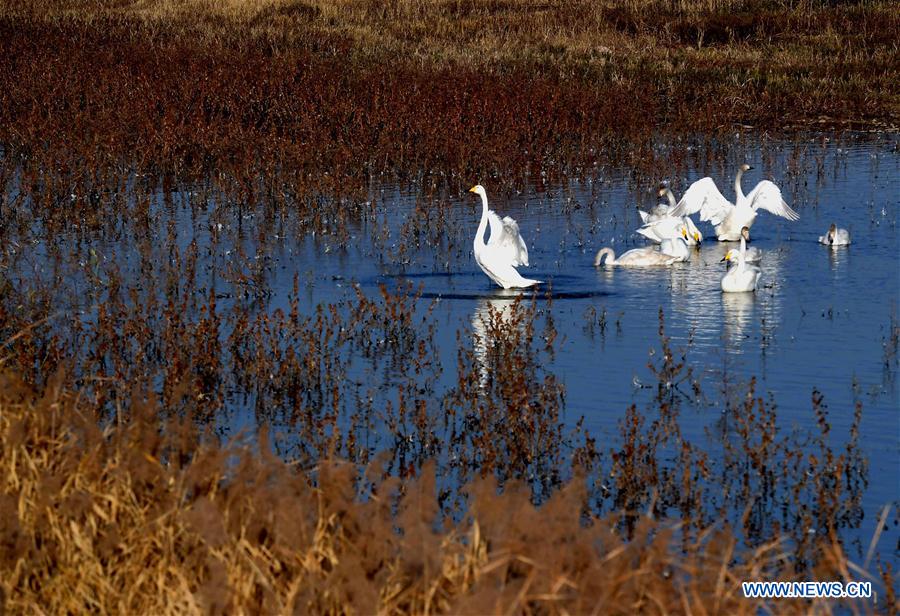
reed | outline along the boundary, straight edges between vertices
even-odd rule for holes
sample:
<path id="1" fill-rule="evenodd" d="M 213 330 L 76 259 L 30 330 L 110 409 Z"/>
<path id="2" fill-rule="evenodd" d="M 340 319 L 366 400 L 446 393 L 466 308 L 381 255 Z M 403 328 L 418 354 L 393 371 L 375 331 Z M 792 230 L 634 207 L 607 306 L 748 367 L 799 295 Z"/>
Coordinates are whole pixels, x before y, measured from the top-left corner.
<path id="1" fill-rule="evenodd" d="M 660 347 L 651 362 L 650 398 L 626 411 L 614 442 L 601 442 L 576 418 L 565 420 L 565 387 L 546 367 L 558 344 L 551 311 L 522 301 L 482 312 L 480 322 L 458 332 L 456 365 L 439 364 L 432 305 L 408 286 L 359 293 L 304 313 L 299 298 L 314 281 L 297 274 L 286 306 L 271 306 L 272 256 L 287 243 L 338 252 L 362 232 L 384 264 L 407 264 L 422 245 L 459 255 L 463 241 L 448 215 L 463 177 L 492 176 L 503 187 L 581 173 L 597 164 L 625 163 L 654 176 L 710 156 L 714 145 L 661 160 L 651 135 L 720 134 L 748 121 L 765 128 L 896 125 L 897 18 L 889 3 L 692 2 L 348 1 L 13 1 L 0 6 L 0 364 L 0 590 L 10 611 L 312 611 L 323 612 L 584 611 L 602 601 L 614 611 L 704 609 L 753 613 L 768 606 L 736 598 L 739 579 L 851 578 L 841 532 L 859 527 L 868 466 L 857 445 L 861 406 L 848 435 L 830 435 L 827 406 L 818 392 L 810 398 L 816 431 L 795 435 L 780 425 L 775 401 L 741 383 L 708 445 L 686 440 L 678 423 L 684 398 L 701 393 L 685 354 L 670 344 L 660 315 Z M 382 225 L 377 184 L 415 179 L 426 195 L 396 236 Z M 249 438 L 226 444 L 220 431 L 236 406 L 252 414 Z M 897 369 L 897 328 L 893 317 L 883 343 L 887 376 Z M 604 311 L 588 314 L 588 332 L 605 337 L 615 319 Z M 892 572 L 885 566 L 879 609 L 895 609 Z M 807 611 L 810 604 L 778 603 L 777 610 Z M 451 371 L 448 391 L 437 388 L 443 371 Z"/>
<path id="2" fill-rule="evenodd" d="M 890 590 L 875 603 L 779 600 L 777 605 L 741 597 L 741 580 L 796 580 L 785 544 L 776 540 L 749 549 L 740 547 L 727 525 L 708 529 L 686 543 L 677 541 L 677 528 L 646 513 L 636 518 L 630 541 L 619 536 L 616 517 L 584 517 L 584 483 L 575 478 L 537 509 L 530 501 L 531 491 L 519 482 L 507 482 L 501 493 L 493 479 L 478 479 L 469 485 L 470 512 L 457 522 L 439 515 L 434 465 L 426 464 L 416 478 L 390 479 L 376 463 L 363 470 L 339 460 L 324 461 L 312 472 L 301 472 L 268 453 L 264 434 L 258 452 L 237 445 L 219 446 L 183 420 L 170 420 L 160 431 L 160 401 L 137 390 L 130 400 L 131 418 L 127 424 L 98 426 L 82 398 L 56 378 L 39 391 L 5 371 L 0 392 L 0 588 L 5 609 L 15 612 L 58 612 L 201 613 L 313 611 L 318 613 L 583 612 L 600 606 L 609 611 L 660 610 L 721 610 L 745 615 L 772 608 L 782 613 L 826 613 L 847 608 L 862 611 L 897 608 Z M 851 579 L 859 575 L 832 536 L 816 540 L 823 555 L 815 574 L 821 579 Z M 364 486 L 361 499 L 352 486 Z"/>
<path id="3" fill-rule="evenodd" d="M 897 40 L 900 24 L 891 3 L 637 2 L 632 3 L 452 1 L 361 2 L 258 0 L 251 2 L 7 2 L 0 10 L 0 51 L 7 60 L 0 69 L 0 144 L 80 177 L 125 163 L 146 172 L 161 170 L 195 176 L 213 170 L 240 174 L 244 168 L 296 170 L 299 188 L 335 190 L 386 172 L 403 177 L 421 172 L 472 175 L 525 169 L 557 171 L 605 157 L 624 156 L 653 132 L 727 131 L 740 124 L 769 129 L 830 126 L 897 127 Z"/>

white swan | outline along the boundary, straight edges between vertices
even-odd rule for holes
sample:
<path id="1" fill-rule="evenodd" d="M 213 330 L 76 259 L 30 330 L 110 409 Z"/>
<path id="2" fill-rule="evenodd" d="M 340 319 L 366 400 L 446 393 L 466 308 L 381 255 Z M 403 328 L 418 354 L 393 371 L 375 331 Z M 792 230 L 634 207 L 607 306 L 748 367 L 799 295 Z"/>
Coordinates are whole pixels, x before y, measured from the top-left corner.
<path id="1" fill-rule="evenodd" d="M 626 252 L 617 258 L 613 249 L 609 247 L 600 249 L 596 255 L 594 263 L 595 267 L 603 265 L 611 265 L 635 267 L 656 266 L 667 266 L 680 260 L 678 256 L 673 256 L 661 253 L 651 246 L 633 249 Z"/>
<path id="2" fill-rule="evenodd" d="M 760 263 L 762 256 L 762 251 L 756 247 L 747 247 L 746 245 L 750 240 L 749 228 L 745 226 L 741 230 L 741 251 L 744 256 L 744 261 L 747 263 Z"/>
<path id="3" fill-rule="evenodd" d="M 730 249 L 723 258 L 723 261 L 736 262 L 736 265 L 728 270 L 721 280 L 721 285 L 722 291 L 727 293 L 736 292 L 746 292 L 755 291 L 761 274 L 760 268 L 756 266 L 747 264 L 744 260 L 744 256 L 741 251 Z"/>
<path id="4" fill-rule="evenodd" d="M 819 243 L 833 246 L 831 247 L 849 245 L 851 242 L 849 231 L 845 229 L 837 228 L 835 224 L 832 223 L 826 235 L 819 237 Z"/>
<path id="5" fill-rule="evenodd" d="M 666 196 L 669 204 L 663 203 L 657 204 L 649 213 L 638 209 L 638 211 L 643 223 L 655 222 L 669 215 L 669 210 L 675 207 L 676 203 L 674 195 L 668 187 L 663 186 L 658 189 L 657 194 L 660 197 Z"/>
<path id="6" fill-rule="evenodd" d="M 468 190 L 481 196 L 482 206 L 482 215 L 473 244 L 473 251 L 476 262 L 488 277 L 504 289 L 513 288 L 526 288 L 540 283 L 541 281 L 524 278 L 515 268 L 519 266 L 528 266 L 528 253 L 526 245 L 520 234 L 516 221 L 508 216 L 501 220 L 497 214 L 489 209 L 486 191 L 481 185 L 477 185 Z M 484 234 L 489 223 L 491 231 L 488 242 L 484 242 Z"/>
<path id="7" fill-rule="evenodd" d="M 474 358 L 476 362 L 479 376 L 479 387 L 483 390 L 487 387 L 490 377 L 501 362 L 505 359 L 502 355 L 502 346 L 498 344 L 506 328 L 514 327 L 521 330 L 525 324 L 516 319 L 516 299 L 519 295 L 517 290 L 498 290 L 496 296 L 479 300 L 471 321 L 472 326 Z"/>
<path id="8" fill-rule="evenodd" d="M 760 208 L 793 221 L 798 220 L 800 216 L 786 204 L 778 187 L 769 180 L 762 180 L 747 196 L 742 192 L 741 181 L 744 172 L 753 168 L 744 163 L 739 167 L 735 180 L 736 203 L 732 204 L 720 192 L 711 178 L 707 177 L 696 181 L 687 190 L 678 204 L 670 213 L 675 216 L 688 216 L 698 212 L 702 221 L 708 221 L 713 224 L 719 241 L 738 241 L 742 227 L 751 227 Z"/>
<path id="9" fill-rule="evenodd" d="M 639 214 L 644 224 L 636 232 L 656 243 L 659 243 L 666 239 L 674 238 L 681 234 L 689 245 L 696 245 L 702 243 L 702 235 L 689 216 L 675 216 L 670 213 L 676 208 L 674 195 L 668 187 L 664 187 L 659 190 L 659 196 L 667 196 L 670 205 L 659 204 L 648 213 L 638 209 Z"/>
<path id="10" fill-rule="evenodd" d="M 665 255 L 676 257 L 677 261 L 682 262 L 687 261 L 690 256 L 690 251 L 685 237 L 680 236 L 673 238 L 668 238 L 662 241 L 660 245 L 660 252 Z"/>

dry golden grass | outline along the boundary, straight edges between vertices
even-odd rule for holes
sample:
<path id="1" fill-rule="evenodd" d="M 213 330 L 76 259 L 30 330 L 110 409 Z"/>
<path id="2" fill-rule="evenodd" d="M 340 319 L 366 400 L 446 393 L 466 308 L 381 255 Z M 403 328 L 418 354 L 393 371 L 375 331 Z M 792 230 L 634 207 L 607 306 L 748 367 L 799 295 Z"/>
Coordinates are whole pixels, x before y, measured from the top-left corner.
<path id="1" fill-rule="evenodd" d="M 674 52 L 680 61 L 697 62 L 697 51 L 726 47 L 740 57 L 754 50 L 766 52 L 764 60 L 776 69 L 784 69 L 791 60 L 806 63 L 800 52 L 814 52 L 819 62 L 833 62 L 826 52 L 839 49 L 843 54 L 869 53 L 878 48 L 897 54 L 890 42 L 897 32 L 898 20 L 891 2 L 866 2 L 837 7 L 821 2 L 761 2 L 757 0 L 724 0 L 690 1 L 632 0 L 628 2 L 594 2 L 586 0 L 403 0 L 392 2 L 373 0 L 146 0 L 135 2 L 117 2 L 40 0 L 35 3 L 13 4 L 9 12 L 53 20 L 136 19 L 218 36 L 235 27 L 246 27 L 251 35 L 289 44 L 302 43 L 308 33 L 345 37 L 364 53 L 388 54 L 430 65 L 450 62 L 489 67 L 498 62 L 542 63 L 548 61 L 584 66 L 629 65 L 635 60 L 663 62 Z"/>
<path id="2" fill-rule="evenodd" d="M 529 501 L 530 491 L 510 482 L 499 495 L 493 481 L 483 480 L 470 485 L 470 512 L 462 522 L 438 519 L 433 469 L 427 465 L 417 480 L 384 479 L 376 464 L 361 475 L 352 464 L 327 462 L 311 473 L 300 473 L 268 453 L 264 435 L 258 452 L 236 447 L 218 448 L 185 422 L 160 426 L 158 405 L 135 392 L 127 422 L 100 428 L 78 394 L 63 390 L 59 378 L 37 393 L 8 372 L 0 377 L 0 585 L 3 607 L 11 613 L 480 613 L 669 613 L 673 612 L 755 614 L 766 605 L 741 598 L 741 580 L 790 579 L 787 550 L 776 541 L 752 550 L 740 550 L 726 527 L 707 532 L 686 547 L 678 542 L 676 529 L 644 517 L 627 543 L 615 533 L 616 519 L 583 519 L 583 483 L 576 479 L 537 510 Z M 825 557 L 813 573 L 817 579 L 859 579 L 838 545 L 823 541 Z M 782 613 L 830 613 L 839 603 L 781 601 L 767 607 Z M 863 612 L 897 607 L 889 593 L 873 602 L 842 606 Z"/>
<path id="3" fill-rule="evenodd" d="M 317 37 L 350 42 L 355 53 L 381 58 L 390 57 L 429 68 L 460 65 L 503 72 L 513 65 L 543 72 L 552 64 L 562 77 L 605 77 L 604 66 L 615 77 L 633 70 L 654 68 L 647 77 L 656 77 L 658 72 L 680 74 L 687 68 L 707 69 L 728 61 L 752 66 L 758 73 L 788 74 L 796 80 L 802 70 L 814 70 L 825 64 L 842 70 L 816 80 L 823 84 L 851 76 L 845 71 L 863 71 L 869 79 L 879 77 L 855 59 L 880 60 L 878 65 L 897 58 L 896 40 L 900 23 L 893 3 L 876 0 L 836 5 L 815 0 L 781 1 L 749 0 L 630 0 L 626 2 L 577 0 L 130 0 L 12 0 L 0 13 L 13 18 L 56 22 L 133 21 L 220 41 L 239 28 L 244 42 L 261 39 L 283 48 L 306 46 Z M 868 89 L 889 95 L 879 78 L 879 87 Z M 808 75 L 794 89 L 813 84 Z"/>

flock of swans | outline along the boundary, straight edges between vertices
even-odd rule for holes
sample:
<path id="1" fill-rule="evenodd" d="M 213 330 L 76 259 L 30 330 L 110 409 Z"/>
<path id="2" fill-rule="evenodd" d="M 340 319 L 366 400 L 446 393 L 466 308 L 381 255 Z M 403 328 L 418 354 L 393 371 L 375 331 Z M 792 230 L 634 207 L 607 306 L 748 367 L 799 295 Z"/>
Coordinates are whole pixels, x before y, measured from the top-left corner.
<path id="1" fill-rule="evenodd" d="M 793 221 L 800 217 L 784 200 L 780 189 L 769 180 L 761 180 L 749 194 L 742 192 L 741 181 L 744 173 L 753 168 L 745 163 L 739 167 L 734 185 L 737 200 L 733 204 L 723 196 L 711 178 L 706 177 L 692 183 L 679 201 L 667 186 L 659 190 L 659 196 L 667 198 L 668 203 L 661 203 L 649 212 L 639 211 L 643 224 L 636 232 L 655 244 L 633 249 L 617 256 L 611 247 L 599 249 L 594 261 L 595 266 L 623 266 L 632 267 L 667 266 L 688 260 L 691 246 L 699 246 L 704 238 L 690 216 L 700 213 L 700 221 L 712 224 L 718 241 L 740 241 L 740 249 L 730 249 L 722 260 L 728 263 L 728 270 L 721 280 L 722 291 L 727 293 L 756 291 L 762 273 L 758 265 L 763 253 L 756 247 L 746 247 L 750 239 L 749 231 L 760 209 Z M 473 249 L 476 262 L 488 277 L 504 289 L 530 287 L 541 282 L 523 277 L 515 268 L 529 265 L 527 248 L 515 220 L 508 216 L 502 219 L 489 208 L 486 191 L 480 184 L 469 190 L 481 197 L 482 215 L 476 234 Z M 819 237 L 819 242 L 833 247 L 850 245 L 850 233 L 832 223 L 826 235 Z M 490 237 L 486 242 L 483 235 L 490 226 Z"/>

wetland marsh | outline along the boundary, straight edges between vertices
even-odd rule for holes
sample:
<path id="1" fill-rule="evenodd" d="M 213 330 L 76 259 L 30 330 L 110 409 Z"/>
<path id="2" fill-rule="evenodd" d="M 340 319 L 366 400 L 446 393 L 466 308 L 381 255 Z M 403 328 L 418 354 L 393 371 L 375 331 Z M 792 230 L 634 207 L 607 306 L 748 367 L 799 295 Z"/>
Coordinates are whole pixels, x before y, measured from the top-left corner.
<path id="1" fill-rule="evenodd" d="M 0 13 L 0 86 L 0 359 L 4 386 L 0 398 L 0 540 L 8 547 L 0 598 L 16 609 L 322 611 L 582 611 L 600 603 L 625 611 L 653 603 L 671 611 L 714 601 L 728 611 L 750 613 L 774 604 L 741 598 L 742 579 L 872 579 L 879 597 L 870 602 L 814 603 L 817 609 L 895 610 L 899 544 L 896 471 L 900 460 L 900 162 L 890 38 L 898 19 L 881 3 L 796 7 L 768 3 L 755 21 L 749 4 L 664 3 L 671 24 L 656 33 L 644 19 L 652 4 L 599 8 L 477 1 L 466 3 L 354 3 L 338 14 L 328 2 L 218 3 L 193 23 L 173 4 L 12 3 Z M 723 255 L 735 243 L 717 242 L 708 223 L 698 223 L 706 238 L 685 263 L 649 269 L 594 268 L 597 249 L 641 247 L 639 210 L 653 207 L 660 181 L 680 194 L 696 179 L 711 175 L 726 196 L 739 164 L 753 164 L 744 185 L 771 178 L 800 217 L 796 222 L 763 213 L 752 227 L 752 245 L 763 250 L 761 287 L 754 293 L 722 294 Z M 528 290 L 501 290 L 477 268 L 471 249 L 482 206 L 466 189 L 484 184 L 494 210 L 517 220 L 532 263 L 519 272 L 543 283 Z M 796 70 L 822 41 L 852 49 L 841 58 Z M 833 249 L 816 242 L 832 223 L 851 231 L 852 245 Z M 483 22 L 482 35 L 469 41 L 456 29 Z M 804 612 L 810 603 L 787 600 L 776 608 Z M 799 32 L 790 47 L 783 42 L 785 22 Z M 443 25 L 413 41 L 427 23 Z"/>

